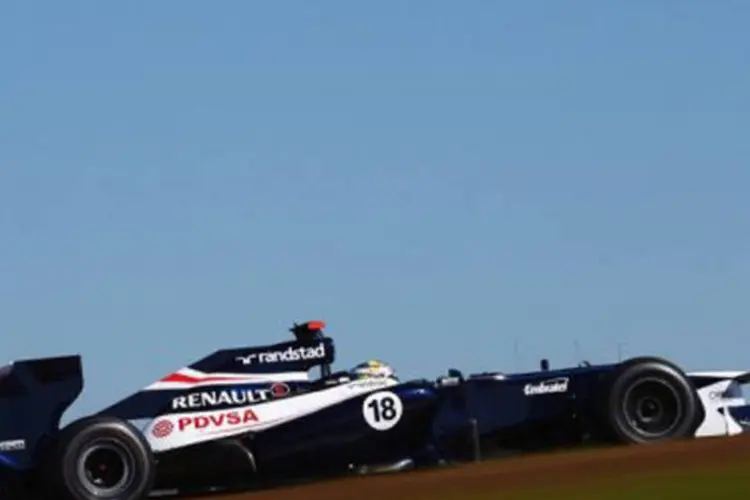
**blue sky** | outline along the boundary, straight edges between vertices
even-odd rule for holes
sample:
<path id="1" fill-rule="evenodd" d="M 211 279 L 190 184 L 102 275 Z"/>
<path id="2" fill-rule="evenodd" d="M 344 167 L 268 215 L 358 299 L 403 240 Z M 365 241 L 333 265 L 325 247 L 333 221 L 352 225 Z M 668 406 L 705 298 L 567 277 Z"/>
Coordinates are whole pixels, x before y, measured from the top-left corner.
<path id="1" fill-rule="evenodd" d="M 648 353 L 669 356 L 688 368 L 749 367 L 747 298 L 750 294 L 750 40 L 747 36 L 750 3 L 738 1 L 395 2 L 179 2 L 5 2 L 0 11 L 0 350 L 7 359 L 75 352 L 84 355 L 87 388 L 75 411 L 89 412 L 216 348 L 279 341 L 294 320 L 325 319 L 338 343 L 339 367 L 376 357 L 391 362 L 404 377 L 434 377 L 453 365 L 467 371 L 533 369 L 542 355 L 554 365 L 616 359 L 618 342 L 626 342 L 625 355 Z"/>

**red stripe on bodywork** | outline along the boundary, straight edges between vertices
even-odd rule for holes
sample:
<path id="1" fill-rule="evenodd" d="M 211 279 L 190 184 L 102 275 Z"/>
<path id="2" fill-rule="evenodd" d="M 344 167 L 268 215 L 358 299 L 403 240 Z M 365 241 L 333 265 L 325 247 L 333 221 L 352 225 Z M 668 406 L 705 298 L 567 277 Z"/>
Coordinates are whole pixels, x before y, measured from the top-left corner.
<path id="1" fill-rule="evenodd" d="M 228 377 L 212 377 L 198 378 L 178 373 L 173 373 L 161 379 L 162 382 L 196 383 L 205 382 L 209 382 L 228 381 L 237 380 L 236 378 Z"/>

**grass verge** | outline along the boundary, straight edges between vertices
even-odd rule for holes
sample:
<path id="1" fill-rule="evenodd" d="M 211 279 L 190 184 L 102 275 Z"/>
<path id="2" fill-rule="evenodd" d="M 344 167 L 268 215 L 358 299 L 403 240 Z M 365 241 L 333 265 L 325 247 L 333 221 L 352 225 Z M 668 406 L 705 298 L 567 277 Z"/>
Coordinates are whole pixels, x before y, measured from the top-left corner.
<path id="1" fill-rule="evenodd" d="M 458 496 L 452 495 L 448 497 L 432 496 L 433 500 L 595 500 L 708 500 L 728 495 L 740 498 L 750 498 L 750 478 L 748 474 L 750 467 L 750 460 L 728 466 L 707 468 L 702 470 L 669 471 L 635 474 L 619 474 L 612 479 L 599 478 L 588 480 L 582 478 L 571 484 L 549 487 L 544 487 L 544 477 L 539 477 L 539 486 L 531 486 L 522 490 L 503 491 L 502 485 L 494 486 L 492 491 L 478 491 Z M 581 476 L 585 476 L 586 470 L 581 470 Z"/>

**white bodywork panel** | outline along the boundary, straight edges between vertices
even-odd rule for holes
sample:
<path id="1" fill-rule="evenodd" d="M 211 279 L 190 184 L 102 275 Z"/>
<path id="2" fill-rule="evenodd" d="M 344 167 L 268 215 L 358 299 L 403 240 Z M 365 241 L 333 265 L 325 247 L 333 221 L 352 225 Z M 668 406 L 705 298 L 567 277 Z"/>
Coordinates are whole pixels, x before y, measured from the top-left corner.
<path id="1" fill-rule="evenodd" d="M 748 403 L 742 392 L 742 385 L 748 382 L 750 372 L 744 371 L 705 371 L 703 372 L 691 372 L 687 374 L 691 377 L 717 379 L 715 382 L 700 388 L 697 392 L 704 409 L 705 417 L 696 430 L 695 437 L 730 436 L 740 434 L 744 432 L 743 426 L 730 415 L 728 408 L 747 406 Z"/>
<path id="2" fill-rule="evenodd" d="M 283 398 L 227 409 L 165 414 L 153 419 L 133 423 L 141 429 L 154 452 L 161 452 L 217 439 L 243 434 L 249 432 L 259 432 L 288 422 L 313 413 L 355 397 L 391 387 L 400 384 L 397 380 L 389 378 L 348 381 L 312 392 L 293 395 Z M 367 422 L 368 415 L 363 407 L 362 422 Z M 150 390 L 158 390 L 162 387 L 151 386 Z M 263 375 L 268 380 L 274 376 Z"/>

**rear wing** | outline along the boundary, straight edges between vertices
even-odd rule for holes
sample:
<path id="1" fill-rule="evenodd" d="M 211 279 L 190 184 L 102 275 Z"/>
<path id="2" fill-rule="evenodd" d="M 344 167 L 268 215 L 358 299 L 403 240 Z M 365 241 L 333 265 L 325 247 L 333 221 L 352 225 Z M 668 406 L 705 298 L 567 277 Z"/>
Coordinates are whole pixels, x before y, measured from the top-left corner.
<path id="1" fill-rule="evenodd" d="M 21 470 L 25 470 L 34 467 L 43 449 L 59 430 L 60 420 L 65 411 L 73 404 L 83 390 L 83 373 L 81 357 L 77 355 L 21 360 L 0 368 L 0 466 Z"/>

